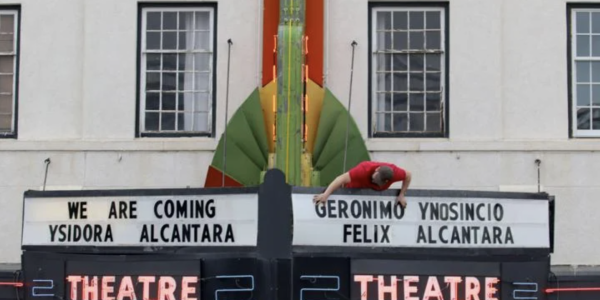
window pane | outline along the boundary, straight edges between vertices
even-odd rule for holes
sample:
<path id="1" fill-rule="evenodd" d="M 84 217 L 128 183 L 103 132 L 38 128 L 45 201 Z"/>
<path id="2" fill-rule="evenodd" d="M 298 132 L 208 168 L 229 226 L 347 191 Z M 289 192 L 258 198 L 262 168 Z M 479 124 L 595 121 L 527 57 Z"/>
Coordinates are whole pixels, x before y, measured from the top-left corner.
<path id="1" fill-rule="evenodd" d="M 0 114 L 0 131 L 8 132 L 12 131 L 12 114 L 6 115 L 2 114 L 1 116 Z"/>
<path id="2" fill-rule="evenodd" d="M 420 94 L 410 93 L 409 96 L 410 111 L 413 112 L 420 112 L 424 111 L 424 94 Z"/>
<path id="3" fill-rule="evenodd" d="M 424 131 L 424 113 L 410 113 L 409 116 L 409 129 L 411 132 L 416 131 Z"/>
<path id="4" fill-rule="evenodd" d="M 576 93 L 577 101 L 576 101 L 578 106 L 589 106 L 590 104 L 591 94 L 590 96 L 591 91 L 590 90 L 591 88 L 589 84 L 578 84 L 577 87 Z"/>
<path id="5" fill-rule="evenodd" d="M 397 132 L 404 132 L 408 131 L 408 114 L 406 113 L 397 113 L 393 115 L 394 121 L 393 119 L 394 131 Z"/>
<path id="6" fill-rule="evenodd" d="M 590 13 L 588 12 L 577 12 L 576 15 L 576 32 L 579 33 L 589 33 L 590 29 Z"/>
<path id="7" fill-rule="evenodd" d="M 376 79 L 376 83 L 375 90 L 378 92 L 382 92 L 389 91 L 392 89 L 391 84 L 391 80 L 392 76 L 391 73 L 378 73 Z"/>
<path id="8" fill-rule="evenodd" d="M 162 110 L 175 110 L 176 108 L 176 94 L 172 92 L 163 92 L 162 95 Z"/>
<path id="9" fill-rule="evenodd" d="M 162 113 L 161 117 L 161 130 L 174 130 L 175 128 L 175 120 L 176 114 L 174 113 Z"/>
<path id="10" fill-rule="evenodd" d="M 441 49 L 441 32 L 439 31 L 430 31 L 426 32 L 426 49 L 432 49 L 434 50 Z"/>
<path id="11" fill-rule="evenodd" d="M 409 14 L 409 26 L 411 30 L 418 29 L 423 29 L 424 27 L 424 12 L 419 12 L 411 11 Z"/>
<path id="12" fill-rule="evenodd" d="M 0 73 L 6 73 L 11 74 L 13 73 L 14 61 L 14 56 L 0 56 Z"/>
<path id="13" fill-rule="evenodd" d="M 7 34 L 2 34 L 4 33 L 0 34 L 0 52 L 10 53 L 13 52 L 14 48 L 14 35 L 13 33 Z"/>
<path id="14" fill-rule="evenodd" d="M 376 19 L 376 29 L 379 30 L 390 30 L 391 28 L 391 12 L 377 12 Z"/>
<path id="15" fill-rule="evenodd" d="M 14 33 L 14 15 L 11 15 L 8 14 L 0 16 L 0 32 L 5 33 Z"/>
<path id="16" fill-rule="evenodd" d="M 426 70 L 429 71 L 440 71 L 441 69 L 441 54 L 426 54 L 425 56 L 426 66 Z"/>
<path id="17" fill-rule="evenodd" d="M 425 18 L 426 20 L 426 28 L 429 29 L 441 29 L 440 23 L 441 19 L 440 18 L 440 12 L 426 12 Z"/>
<path id="18" fill-rule="evenodd" d="M 595 36 L 592 36 L 592 56 L 600 56 L 600 36 Z"/>
<path id="19" fill-rule="evenodd" d="M 424 55 L 422 54 L 411 54 L 409 58 L 410 60 L 410 69 L 411 71 L 422 70 L 424 69 Z"/>
<path id="20" fill-rule="evenodd" d="M 147 15 L 147 30 L 160 30 L 161 28 L 161 13 L 159 12 L 148 12 Z"/>
<path id="21" fill-rule="evenodd" d="M 159 110 L 160 106 L 160 94 L 158 93 L 152 93 L 148 92 L 150 93 L 146 93 L 146 110 Z"/>
<path id="22" fill-rule="evenodd" d="M 147 54 L 146 57 L 146 69 L 149 70 L 160 70 L 161 64 L 161 55 L 159 54 Z"/>
<path id="23" fill-rule="evenodd" d="M 147 32 L 146 39 L 146 49 L 151 50 L 156 50 L 160 49 L 160 39 L 161 35 L 160 32 Z"/>
<path id="24" fill-rule="evenodd" d="M 590 82 L 590 69 L 591 65 L 590 62 L 576 62 L 576 81 L 581 83 L 584 82 Z"/>
<path id="25" fill-rule="evenodd" d="M 157 131 L 159 127 L 159 113 L 146 113 L 145 116 L 145 130 L 150 131 Z"/>
<path id="26" fill-rule="evenodd" d="M 393 65 L 394 71 L 406 71 L 408 67 L 407 63 L 408 59 L 408 55 L 406 54 L 393 54 Z"/>
<path id="27" fill-rule="evenodd" d="M 194 61 L 195 71 L 208 71 L 210 70 L 210 66 L 211 54 L 202 53 L 200 54 L 194 54 Z"/>
<path id="28" fill-rule="evenodd" d="M 177 28 L 177 12 L 164 12 L 163 15 L 163 24 L 162 28 L 166 30 L 176 30 Z"/>
<path id="29" fill-rule="evenodd" d="M 196 21 L 196 30 L 205 30 L 207 31 L 211 29 L 210 24 L 210 16 L 209 12 L 197 12 L 195 13 Z"/>
<path id="30" fill-rule="evenodd" d="M 13 110 L 13 99 L 12 95 L 0 95 L 0 114 L 12 114 Z"/>
<path id="31" fill-rule="evenodd" d="M 593 84 L 592 87 L 592 96 L 591 94 L 592 105 L 600 105 L 600 84 Z"/>
<path id="32" fill-rule="evenodd" d="M 393 12 L 393 29 L 396 30 L 405 30 L 407 29 L 408 23 L 407 12 Z"/>
<path id="33" fill-rule="evenodd" d="M 426 73 L 426 90 L 429 91 L 441 92 L 441 73 Z"/>
<path id="34" fill-rule="evenodd" d="M 424 32 L 418 31 L 420 32 L 410 32 L 409 35 L 409 48 L 412 50 L 420 50 L 424 49 Z"/>
<path id="35" fill-rule="evenodd" d="M 407 91 L 408 89 L 408 78 L 407 73 L 394 73 L 393 76 L 393 91 L 399 92 L 402 91 Z"/>
<path id="36" fill-rule="evenodd" d="M 184 124 L 185 118 L 185 114 L 183 113 L 177 113 L 177 130 L 185 130 Z"/>
<path id="37" fill-rule="evenodd" d="M 576 52 L 577 56 L 589 56 L 590 54 L 590 36 L 582 35 L 577 35 L 576 38 Z"/>
<path id="38" fill-rule="evenodd" d="M 600 129 L 600 109 L 593 109 L 592 120 L 592 128 L 593 130 L 597 130 Z"/>
<path id="39" fill-rule="evenodd" d="M 165 91 L 172 91 L 176 90 L 176 73 L 162 73 L 162 90 Z"/>
<path id="40" fill-rule="evenodd" d="M 408 49 L 408 33 L 406 32 L 394 32 L 393 35 L 393 42 L 394 46 L 393 49 L 399 51 L 405 50 Z"/>
<path id="41" fill-rule="evenodd" d="M 194 111 L 194 93 L 188 92 L 184 93 L 179 93 L 179 101 L 180 109 L 190 112 Z"/>
<path id="42" fill-rule="evenodd" d="M 195 80 L 196 78 L 195 85 L 195 90 L 198 91 L 210 91 L 210 74 L 208 73 L 195 73 Z"/>
<path id="43" fill-rule="evenodd" d="M 177 94 L 177 110 L 182 111 L 186 110 L 185 109 L 185 99 L 184 97 L 185 93 L 180 93 L 182 92 L 178 93 Z"/>
<path id="44" fill-rule="evenodd" d="M 581 108 L 577 110 L 577 129 L 584 130 L 590 129 L 590 109 L 588 108 Z"/>
<path id="45" fill-rule="evenodd" d="M 196 50 L 200 50 L 211 51 L 210 36 L 210 32 L 206 31 L 199 31 L 195 32 L 195 44 L 194 49 Z"/>
<path id="46" fill-rule="evenodd" d="M 410 73 L 410 78 L 409 82 L 410 86 L 410 91 L 423 91 L 424 89 L 424 74 L 420 72 L 416 73 L 412 72 L 414 73 Z"/>
<path id="47" fill-rule="evenodd" d="M 406 93 L 394 93 L 393 98 L 393 105 L 394 111 L 407 111 L 408 105 L 408 94 Z"/>
<path id="48" fill-rule="evenodd" d="M 146 90 L 160 90 L 160 73 L 156 72 L 147 72 L 146 75 Z"/>
<path id="49" fill-rule="evenodd" d="M 162 54 L 162 70 L 165 71 L 174 71 L 176 70 L 177 62 L 177 54 Z"/>
<path id="50" fill-rule="evenodd" d="M 195 111 L 200 112 L 209 112 L 210 110 L 210 94 L 208 93 L 195 93 Z"/>
<path id="51" fill-rule="evenodd" d="M 193 13 L 191 12 L 180 12 L 179 15 L 179 29 L 182 30 L 193 30 Z"/>
<path id="52" fill-rule="evenodd" d="M 0 92 L 3 93 L 13 93 L 13 75 L 0 75 Z"/>
<path id="53" fill-rule="evenodd" d="M 592 82 L 600 83 L 600 62 L 596 61 L 592 62 L 591 61 L 592 76 L 591 81 L 592 79 Z M 577 81 L 579 81 L 578 79 Z"/>
<path id="54" fill-rule="evenodd" d="M 183 54 L 178 54 L 178 70 L 182 71 L 185 70 L 192 70 L 193 68 L 193 55 L 191 54 L 185 54 L 181 53 Z"/>
<path id="55" fill-rule="evenodd" d="M 177 33 L 175 32 L 163 32 L 162 35 L 162 49 L 167 50 L 173 50 L 177 49 Z"/>
<path id="56" fill-rule="evenodd" d="M 194 120 L 194 114 L 192 113 L 187 113 L 187 112 L 183 114 L 183 127 L 185 131 L 192 131 L 194 128 L 194 122 L 197 122 L 197 120 Z"/>
<path id="57" fill-rule="evenodd" d="M 188 38 L 189 32 L 179 32 L 178 35 L 178 50 L 188 50 L 187 46 L 191 46 L 191 40 L 190 42 L 190 43 L 187 42 Z M 191 35 L 189 39 L 192 40 L 191 39 Z"/>
<path id="58" fill-rule="evenodd" d="M 425 100 L 426 104 L 425 104 L 427 112 L 428 111 L 440 111 L 441 109 L 441 94 L 439 93 L 427 93 L 426 96 Z"/>
<path id="59" fill-rule="evenodd" d="M 377 131 L 382 132 L 390 132 L 391 130 L 391 114 L 387 113 L 383 114 L 384 113 L 378 113 L 380 114 L 376 114 L 376 124 Z"/>
<path id="60" fill-rule="evenodd" d="M 391 111 L 391 107 L 392 97 L 390 93 L 377 93 L 377 112 L 384 112 Z"/>
<path id="61" fill-rule="evenodd" d="M 391 69 L 391 63 L 392 55 L 390 54 L 377 54 L 375 57 L 376 70 L 379 71 L 390 71 Z"/>
<path id="62" fill-rule="evenodd" d="M 426 116 L 426 127 L 425 131 L 430 132 L 440 132 L 441 130 L 441 113 L 427 113 Z"/>
<path id="63" fill-rule="evenodd" d="M 209 120 L 209 114 L 207 113 L 194 113 L 194 126 L 193 130 L 199 132 L 207 132 L 209 127 L 208 128 Z"/>
<path id="64" fill-rule="evenodd" d="M 392 33 L 390 32 L 385 32 L 381 31 L 376 33 L 377 45 L 377 51 L 383 51 L 387 50 L 392 49 Z"/>
<path id="65" fill-rule="evenodd" d="M 177 82 L 178 86 L 177 90 L 180 91 L 182 91 L 186 89 L 186 74 L 188 74 L 189 73 L 180 72 L 178 73 L 177 74 Z M 191 87 L 191 83 L 187 83 L 190 85 Z"/>
<path id="66" fill-rule="evenodd" d="M 600 14 L 599 12 L 596 12 L 592 13 L 592 33 L 600 33 Z"/>

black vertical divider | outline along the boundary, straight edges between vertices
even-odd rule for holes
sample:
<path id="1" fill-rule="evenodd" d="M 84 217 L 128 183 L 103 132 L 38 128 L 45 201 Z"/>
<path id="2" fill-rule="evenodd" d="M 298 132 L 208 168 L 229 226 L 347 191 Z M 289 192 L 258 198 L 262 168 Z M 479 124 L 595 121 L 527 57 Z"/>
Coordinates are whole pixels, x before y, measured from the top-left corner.
<path id="1" fill-rule="evenodd" d="M 262 266 L 264 277 L 261 294 L 265 296 L 264 300 L 286 300 L 291 299 L 292 249 L 292 213 L 291 186 L 286 183 L 284 173 L 277 169 L 271 169 L 265 175 L 264 183 L 259 188 L 258 226 L 257 249 L 258 258 Z"/>

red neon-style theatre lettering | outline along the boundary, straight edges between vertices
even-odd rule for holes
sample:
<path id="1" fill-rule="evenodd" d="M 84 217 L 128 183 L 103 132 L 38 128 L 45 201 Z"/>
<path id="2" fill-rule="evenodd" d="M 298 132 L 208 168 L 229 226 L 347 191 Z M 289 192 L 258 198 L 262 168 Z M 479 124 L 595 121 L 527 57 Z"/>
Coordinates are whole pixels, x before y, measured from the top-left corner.
<path id="1" fill-rule="evenodd" d="M 498 300 L 496 294 L 498 290 L 496 286 L 499 282 L 499 278 L 493 277 L 480 278 L 469 276 L 465 277 L 455 276 L 410 276 L 380 275 L 376 276 L 370 275 L 354 275 L 354 281 L 359 288 L 360 296 L 360 300 Z M 402 280 L 402 284 L 398 283 Z"/>
<path id="2" fill-rule="evenodd" d="M 167 276 L 122 276 L 119 281 L 116 276 L 84 276 L 72 275 L 67 277 L 68 289 L 71 300 L 168 300 L 198 300 L 197 290 L 196 286 L 198 282 L 198 276 L 183 276 L 179 277 Z M 136 287 L 139 288 L 136 294 Z"/>

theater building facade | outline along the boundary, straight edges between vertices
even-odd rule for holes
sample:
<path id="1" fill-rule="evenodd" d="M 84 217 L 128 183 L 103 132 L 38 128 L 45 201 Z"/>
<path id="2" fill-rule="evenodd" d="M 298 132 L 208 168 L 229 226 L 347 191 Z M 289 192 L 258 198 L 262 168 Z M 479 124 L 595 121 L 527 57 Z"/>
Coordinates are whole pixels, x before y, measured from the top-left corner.
<path id="1" fill-rule="evenodd" d="M 141 1 L 133 0 L 0 0 L 0 227 L 0 261 L 6 271 L 0 272 L 0 297 L 42 298 L 109 299 L 119 298 L 188 299 L 237 295 L 242 299 L 326 297 L 360 299 L 549 299 L 556 297 L 591 299 L 600 293 L 598 226 L 600 153 L 600 4 L 592 1 L 539 0 L 447 1 L 289 0 Z M 405 210 L 394 204 L 400 182 L 384 193 L 362 190 L 338 190 L 324 206 L 313 206 L 312 197 L 339 175 L 365 160 L 391 162 L 413 173 Z"/>

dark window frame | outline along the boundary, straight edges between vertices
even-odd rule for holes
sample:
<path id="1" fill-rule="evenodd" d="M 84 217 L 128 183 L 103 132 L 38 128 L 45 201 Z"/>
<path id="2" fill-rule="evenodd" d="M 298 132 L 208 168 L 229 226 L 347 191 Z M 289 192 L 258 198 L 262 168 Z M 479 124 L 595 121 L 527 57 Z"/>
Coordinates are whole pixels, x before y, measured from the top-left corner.
<path id="1" fill-rule="evenodd" d="M 450 130 L 450 121 L 449 117 L 450 105 L 449 97 L 450 93 L 449 79 L 450 79 L 450 50 L 449 43 L 450 39 L 449 24 L 449 2 L 369 2 L 368 7 L 368 70 L 369 74 L 368 79 L 368 127 L 367 129 L 369 138 L 448 138 Z M 373 74 L 372 70 L 373 58 L 373 30 L 372 26 L 373 18 L 373 8 L 382 8 L 386 7 L 395 8 L 421 8 L 419 7 L 428 8 L 435 7 L 443 9 L 444 19 L 443 28 L 444 36 L 444 57 L 445 55 L 444 69 L 444 92 L 443 110 L 442 132 L 394 132 L 390 133 L 384 132 L 374 132 L 373 128 L 374 126 L 373 104 L 376 99 L 373 99 L 373 88 L 372 84 Z"/>
<path id="2" fill-rule="evenodd" d="M 209 137 L 214 138 L 216 134 L 217 90 L 217 64 L 218 48 L 217 44 L 218 28 L 218 4 L 214 2 L 138 2 L 138 9 L 137 32 L 136 61 L 136 103 L 135 132 L 135 137 L 156 137 L 160 138 L 183 137 Z M 209 132 L 193 132 L 183 131 L 179 132 L 175 131 L 171 132 L 145 132 L 141 131 L 141 121 L 144 117 L 141 113 L 141 101 L 146 101 L 141 98 L 142 94 L 141 90 L 142 86 L 141 78 L 142 50 L 142 40 L 143 16 L 145 8 L 163 8 L 167 9 L 174 8 L 188 8 L 192 9 L 201 8 L 211 8 L 213 11 L 213 21 L 211 25 L 213 29 L 212 71 L 212 96 L 210 100 L 212 101 L 211 110 L 212 115 L 211 122 L 211 128 Z"/>
<path id="3" fill-rule="evenodd" d="M 582 134 L 577 132 L 578 130 L 574 123 L 576 120 L 574 105 L 576 102 L 573 86 L 575 80 L 574 75 L 575 69 L 573 63 L 574 58 L 573 51 L 576 50 L 576 46 L 572 48 L 573 39 L 572 35 L 573 31 L 573 22 L 575 21 L 572 17 L 573 11 L 579 9 L 600 10 L 600 3 L 566 3 L 566 19 L 567 23 L 566 30 L 567 41 L 566 45 L 567 55 L 566 59 L 567 61 L 567 79 L 568 87 L 567 85 L 568 125 L 568 134 L 570 139 L 596 139 L 600 138 L 600 130 L 595 131 L 591 129 L 590 134 Z M 590 118 L 594 117 L 591 114 Z"/>
<path id="4" fill-rule="evenodd" d="M 21 33 L 21 20 L 22 14 L 21 5 L 0 5 L 0 11 L 16 11 L 15 18 L 16 16 L 16 27 L 14 31 L 16 41 L 15 46 L 15 64 L 13 84 L 14 86 L 13 94 L 14 92 L 13 109 L 13 130 L 10 132 L 0 132 L 0 139 L 18 139 L 19 103 L 19 88 L 20 84 L 19 80 L 20 76 L 20 55 Z"/>

